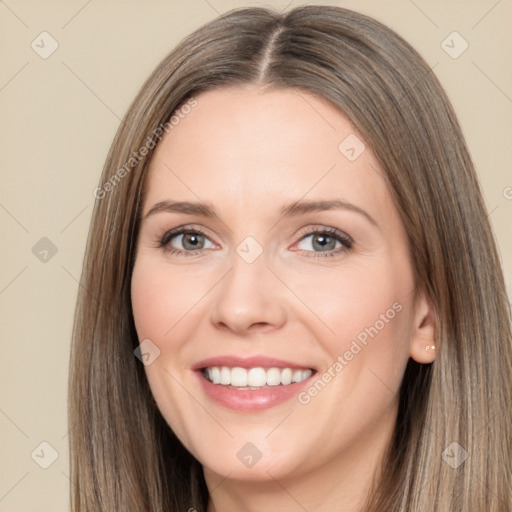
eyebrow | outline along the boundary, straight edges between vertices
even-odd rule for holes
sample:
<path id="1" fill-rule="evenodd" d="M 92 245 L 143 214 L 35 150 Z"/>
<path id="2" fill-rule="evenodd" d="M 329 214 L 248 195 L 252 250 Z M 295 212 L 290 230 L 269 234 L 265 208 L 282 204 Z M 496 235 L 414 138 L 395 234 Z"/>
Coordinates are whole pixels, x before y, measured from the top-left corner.
<path id="1" fill-rule="evenodd" d="M 312 212 L 335 210 L 347 210 L 355 212 L 363 216 L 372 224 L 378 227 L 378 225 L 371 215 L 361 208 L 353 204 L 341 199 L 333 199 L 329 200 L 297 201 L 285 206 L 281 210 L 281 218 L 292 217 Z M 212 205 L 204 202 L 175 201 L 165 200 L 154 204 L 144 216 L 144 220 L 155 214 L 164 212 L 171 213 L 178 213 L 201 216 L 209 218 L 219 218 Z"/>

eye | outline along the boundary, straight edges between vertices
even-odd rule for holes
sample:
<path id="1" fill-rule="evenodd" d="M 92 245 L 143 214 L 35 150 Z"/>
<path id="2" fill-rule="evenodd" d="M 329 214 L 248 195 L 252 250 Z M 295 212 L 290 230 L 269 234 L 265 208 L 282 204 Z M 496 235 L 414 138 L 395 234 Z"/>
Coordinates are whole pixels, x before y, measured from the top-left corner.
<path id="1" fill-rule="evenodd" d="M 305 232 L 297 243 L 298 249 L 307 253 L 313 253 L 308 257 L 318 257 L 335 256 L 339 254 L 350 250 L 353 245 L 353 241 L 350 236 L 334 228 L 315 228 Z M 193 256 L 199 253 L 205 249 L 212 249 L 216 246 L 201 229 L 188 227 L 180 227 L 165 233 L 158 243 L 159 248 L 164 248 L 166 252 L 179 256 Z"/>
<path id="2" fill-rule="evenodd" d="M 201 230 L 184 227 L 169 231 L 165 234 L 159 242 L 159 246 L 163 248 L 171 254 L 186 255 L 184 256 L 194 255 L 193 252 L 199 252 L 204 249 L 214 248 L 213 244 L 206 235 Z"/>
<path id="3" fill-rule="evenodd" d="M 319 257 L 334 256 L 351 249 L 353 245 L 353 241 L 351 237 L 340 231 L 334 228 L 317 228 L 307 232 L 305 235 L 303 235 L 297 244 L 298 248 L 303 251 L 317 253 L 311 256 L 313 257 Z"/>

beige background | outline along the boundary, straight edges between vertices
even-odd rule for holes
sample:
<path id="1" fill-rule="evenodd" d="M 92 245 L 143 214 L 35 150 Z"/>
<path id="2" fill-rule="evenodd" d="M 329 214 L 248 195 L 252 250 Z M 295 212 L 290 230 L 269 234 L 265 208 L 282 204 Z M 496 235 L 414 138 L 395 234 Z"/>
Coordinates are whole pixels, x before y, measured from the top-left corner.
<path id="1" fill-rule="evenodd" d="M 0 222 L 3 229 L 1 258 L 0 303 L 2 314 L 2 336 L 0 426 L 1 435 L 0 512 L 61 511 L 68 510 L 68 463 L 66 405 L 67 376 L 72 316 L 95 189 L 108 148 L 124 112 L 144 80 L 159 61 L 186 34 L 218 14 L 237 6 L 270 5 L 282 9 L 298 5 L 300 1 L 251 2 L 220 0 L 160 1 L 156 0 L 134 1 L 119 0 L 39 1 L 6 0 L 0 3 L 0 45 L 1 173 Z M 512 4 L 510 0 L 447 1 L 405 0 L 371 1 L 322 2 L 348 7 L 373 16 L 399 32 L 426 58 L 446 89 L 459 116 L 480 177 L 503 260 L 509 294 L 512 290 L 512 239 L 510 229 L 512 214 L 512 42 L 510 26 Z M 52 49 L 50 36 L 38 36 L 45 30 L 58 42 L 57 50 L 45 60 L 39 55 Z M 455 30 L 470 46 L 457 58 L 451 58 L 465 43 L 455 35 L 442 42 Z M 49 238 L 58 251 L 46 255 L 43 237 Z"/>

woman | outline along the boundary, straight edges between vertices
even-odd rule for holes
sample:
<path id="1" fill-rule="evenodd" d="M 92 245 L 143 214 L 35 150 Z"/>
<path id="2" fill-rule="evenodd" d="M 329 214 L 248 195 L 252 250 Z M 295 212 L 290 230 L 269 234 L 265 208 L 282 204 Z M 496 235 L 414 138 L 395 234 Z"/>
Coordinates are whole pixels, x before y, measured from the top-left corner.
<path id="1" fill-rule="evenodd" d="M 509 511 L 511 507 L 511 336 L 508 304 L 497 252 L 474 170 L 453 109 L 439 83 L 422 58 L 394 32 L 369 17 L 337 7 L 304 6 L 283 14 L 257 8 L 235 10 L 204 26 L 183 41 L 151 74 L 127 113 L 112 145 L 96 196 L 76 313 L 70 379 L 72 509 L 76 511 L 264 510 L 425 511 Z"/>

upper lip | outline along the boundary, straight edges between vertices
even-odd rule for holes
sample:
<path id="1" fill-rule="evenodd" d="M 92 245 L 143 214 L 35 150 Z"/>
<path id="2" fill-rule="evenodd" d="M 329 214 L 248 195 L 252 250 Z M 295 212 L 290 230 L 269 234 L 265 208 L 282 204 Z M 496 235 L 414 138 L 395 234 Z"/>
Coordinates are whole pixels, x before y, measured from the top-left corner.
<path id="1" fill-rule="evenodd" d="M 303 364 L 282 359 L 265 356 L 252 356 L 242 357 L 235 355 L 222 355 L 199 361 L 192 366 L 192 370 L 197 370 L 209 367 L 239 367 L 248 369 L 249 368 L 261 367 L 268 368 L 274 367 L 281 368 L 304 369 L 315 369 L 307 364 Z"/>

